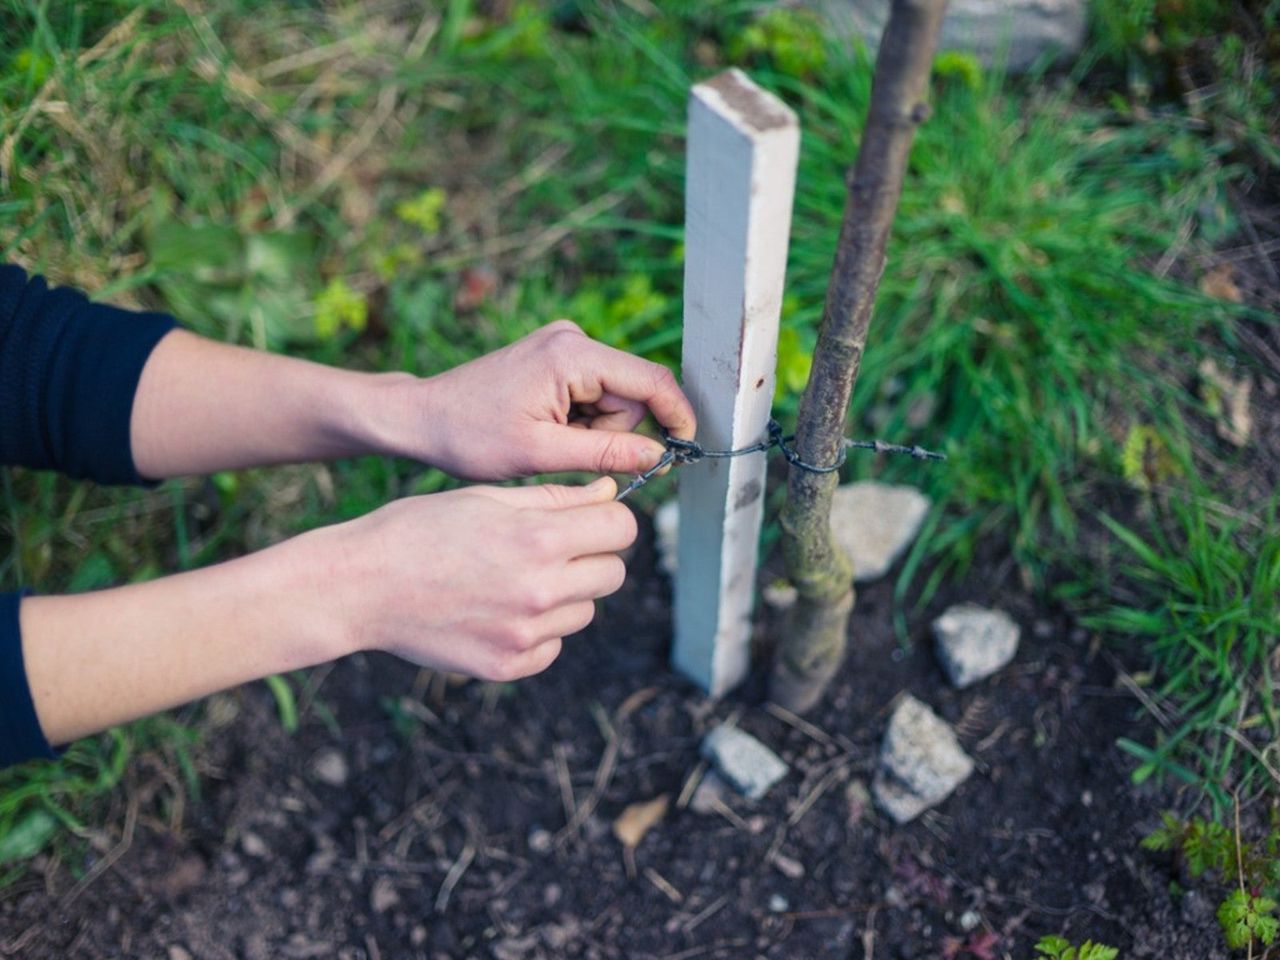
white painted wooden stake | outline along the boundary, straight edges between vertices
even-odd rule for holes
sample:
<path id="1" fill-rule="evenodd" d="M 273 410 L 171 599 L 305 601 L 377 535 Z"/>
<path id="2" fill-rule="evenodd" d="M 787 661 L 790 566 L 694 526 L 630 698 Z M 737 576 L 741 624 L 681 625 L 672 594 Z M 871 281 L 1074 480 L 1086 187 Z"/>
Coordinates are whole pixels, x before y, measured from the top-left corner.
<path id="1" fill-rule="evenodd" d="M 683 385 L 699 417 L 698 441 L 710 449 L 731 449 L 751 444 L 765 437 L 774 391 L 778 331 L 799 147 L 799 124 L 793 111 L 737 70 L 730 70 L 692 88 L 688 112 L 683 357 Z M 751 622 L 767 456 L 755 454 L 737 458 L 705 460 L 680 469 L 678 567 L 676 580 L 674 666 L 713 695 L 719 696 L 741 682 L 749 670 Z"/>

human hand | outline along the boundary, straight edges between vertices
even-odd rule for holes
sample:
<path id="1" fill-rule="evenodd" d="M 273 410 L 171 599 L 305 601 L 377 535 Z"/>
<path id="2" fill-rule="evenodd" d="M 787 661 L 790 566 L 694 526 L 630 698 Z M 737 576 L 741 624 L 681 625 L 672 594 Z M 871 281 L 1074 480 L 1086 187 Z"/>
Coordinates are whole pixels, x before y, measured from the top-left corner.
<path id="1" fill-rule="evenodd" d="M 331 607 L 328 616 L 345 635 L 341 650 L 384 650 L 425 667 L 507 682 L 542 671 L 559 656 L 563 637 L 583 629 L 594 617 L 594 600 L 617 591 L 625 578 L 625 566 L 617 553 L 636 539 L 636 521 L 628 508 L 612 501 L 617 488 L 610 478 L 580 487 L 549 485 L 515 488 L 473 487 L 446 493 L 399 500 L 357 520 L 304 535 L 315 539 L 305 553 L 324 575 L 316 582 L 317 603 Z"/>
<path id="2" fill-rule="evenodd" d="M 696 426 L 694 411 L 668 369 L 591 340 L 572 321 L 559 320 L 506 347 L 427 380 L 397 383 L 406 436 L 416 437 L 403 452 L 466 479 L 497 480 L 545 472 L 579 470 L 601 473 L 639 473 L 655 465 L 665 450 L 659 442 L 632 432 L 649 412 L 676 437 L 692 440 Z"/>

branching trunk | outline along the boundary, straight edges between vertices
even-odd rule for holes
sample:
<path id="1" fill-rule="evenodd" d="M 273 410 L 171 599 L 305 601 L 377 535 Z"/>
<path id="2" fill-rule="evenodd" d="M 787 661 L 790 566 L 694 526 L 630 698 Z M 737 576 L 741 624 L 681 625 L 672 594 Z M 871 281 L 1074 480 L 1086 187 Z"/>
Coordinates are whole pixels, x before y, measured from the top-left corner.
<path id="1" fill-rule="evenodd" d="M 926 92 L 946 0 L 894 0 L 877 58 L 870 109 L 850 186 L 811 374 L 800 406 L 796 445 L 801 458 L 809 463 L 834 463 L 840 455 L 848 405 L 859 370 L 875 296 L 884 267 L 886 243 L 897 206 L 915 129 L 928 115 Z M 791 467 L 787 501 L 781 517 L 787 574 L 800 593 L 773 667 L 769 699 L 797 713 L 815 705 L 842 660 L 854 594 L 850 561 L 831 539 L 829 512 L 838 475 L 815 473 Z"/>

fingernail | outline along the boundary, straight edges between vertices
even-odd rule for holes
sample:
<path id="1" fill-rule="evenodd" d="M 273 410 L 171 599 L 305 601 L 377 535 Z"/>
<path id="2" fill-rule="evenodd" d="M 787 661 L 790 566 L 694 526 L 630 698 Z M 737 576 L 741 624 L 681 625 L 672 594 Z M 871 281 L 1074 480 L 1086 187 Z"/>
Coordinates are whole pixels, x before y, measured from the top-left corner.
<path id="1" fill-rule="evenodd" d="M 584 489 L 591 492 L 596 492 L 613 482 L 611 478 L 607 477 L 600 477 L 588 484 Z"/>

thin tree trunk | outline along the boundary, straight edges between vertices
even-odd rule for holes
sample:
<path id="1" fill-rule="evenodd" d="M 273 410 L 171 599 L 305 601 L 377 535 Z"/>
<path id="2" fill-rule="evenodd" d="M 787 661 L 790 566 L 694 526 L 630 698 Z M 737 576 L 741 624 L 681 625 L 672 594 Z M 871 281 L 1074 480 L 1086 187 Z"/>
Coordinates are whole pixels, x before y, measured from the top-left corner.
<path id="1" fill-rule="evenodd" d="M 917 126 L 928 117 L 927 87 L 946 0 L 894 0 L 877 58 L 869 113 L 850 186 L 811 374 L 799 410 L 796 446 L 801 459 L 812 464 L 833 464 L 840 456 L 848 407 L 864 349 L 874 299 L 884 267 L 886 243 L 900 196 L 908 157 Z M 787 500 L 782 513 L 783 547 L 788 576 L 800 594 L 772 668 L 769 699 L 797 713 L 810 709 L 819 699 L 843 658 L 849 617 L 854 604 L 852 563 L 834 543 L 830 531 L 830 505 L 838 479 L 835 473 L 818 474 L 791 466 Z"/>

